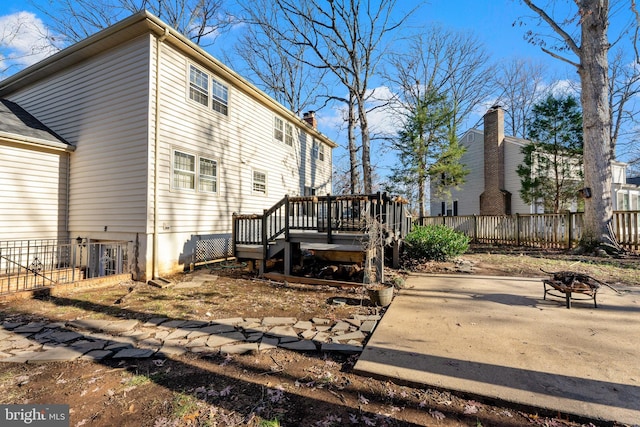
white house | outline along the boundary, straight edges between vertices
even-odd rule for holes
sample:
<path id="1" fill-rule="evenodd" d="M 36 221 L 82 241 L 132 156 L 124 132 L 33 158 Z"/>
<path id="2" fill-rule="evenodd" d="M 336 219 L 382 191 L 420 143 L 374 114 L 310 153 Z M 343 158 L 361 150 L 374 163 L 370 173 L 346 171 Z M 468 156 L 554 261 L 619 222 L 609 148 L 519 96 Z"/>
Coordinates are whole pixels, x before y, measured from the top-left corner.
<path id="1" fill-rule="evenodd" d="M 521 149 L 531 141 L 504 135 L 504 111 L 499 107 L 493 107 L 484 115 L 484 130 L 470 129 L 461 137 L 461 143 L 467 150 L 460 161 L 469 171 L 465 183 L 458 189 L 452 189 L 450 197 L 444 198 L 432 198 L 430 205 L 431 216 L 484 215 L 493 215 L 541 213 L 541 207 L 525 203 L 520 196 L 521 181 L 516 171 L 518 166 L 523 163 L 524 158 Z M 621 162 L 612 162 L 612 194 L 614 210 L 639 210 L 640 186 L 626 182 L 626 164 Z M 431 194 L 435 194 L 433 188 Z"/>
<path id="2" fill-rule="evenodd" d="M 138 248 L 130 256 L 134 274 L 140 281 L 186 268 L 192 260 L 196 243 L 207 240 L 228 249 L 233 212 L 245 213 L 262 212 L 286 195 L 330 192 L 332 151 L 336 144 L 318 131 L 312 111 L 301 119 L 153 15 L 142 11 L 0 82 L 0 95 L 8 121 L 19 122 L 17 111 L 33 118 L 39 127 L 0 125 L 0 240 L 52 238 L 131 241 Z"/>

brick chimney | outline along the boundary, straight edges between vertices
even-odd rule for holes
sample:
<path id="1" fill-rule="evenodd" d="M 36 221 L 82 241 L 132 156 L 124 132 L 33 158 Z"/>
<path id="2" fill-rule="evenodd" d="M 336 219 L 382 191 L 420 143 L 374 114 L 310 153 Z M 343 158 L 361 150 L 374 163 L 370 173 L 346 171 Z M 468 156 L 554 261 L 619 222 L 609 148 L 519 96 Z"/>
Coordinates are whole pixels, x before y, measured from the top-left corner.
<path id="1" fill-rule="evenodd" d="M 480 215 L 500 215 L 511 214 L 511 193 L 505 190 L 504 151 L 504 112 L 501 106 L 495 105 L 484 115 L 484 191 L 480 196 Z"/>
<path id="2" fill-rule="evenodd" d="M 308 111 L 303 114 L 303 120 L 314 129 L 317 129 L 317 120 L 315 115 L 315 111 Z"/>

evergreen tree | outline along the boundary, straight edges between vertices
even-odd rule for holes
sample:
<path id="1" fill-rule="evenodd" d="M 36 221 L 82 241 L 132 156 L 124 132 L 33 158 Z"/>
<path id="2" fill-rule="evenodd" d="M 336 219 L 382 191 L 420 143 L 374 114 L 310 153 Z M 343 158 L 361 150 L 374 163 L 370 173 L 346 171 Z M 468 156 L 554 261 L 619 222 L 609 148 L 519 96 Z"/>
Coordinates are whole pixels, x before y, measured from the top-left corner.
<path id="1" fill-rule="evenodd" d="M 433 90 L 428 90 L 425 94 L 417 100 L 417 104 L 410 110 L 403 127 L 398 134 L 397 138 L 392 143 L 392 147 L 397 151 L 399 160 L 398 166 L 392 169 L 393 175 L 391 179 L 406 190 L 404 195 L 411 200 L 417 200 L 418 214 L 425 217 L 426 190 L 429 179 L 436 184 L 433 188 L 440 193 L 446 192 L 448 188 L 462 184 L 468 171 L 458 162 L 465 150 L 458 143 L 453 122 L 455 110 L 447 98 Z"/>
<path id="2" fill-rule="evenodd" d="M 583 187 L 583 165 L 582 161 L 583 147 L 582 114 L 577 100 L 570 95 L 559 99 L 550 94 L 546 99 L 535 105 L 532 110 L 532 118 L 529 125 L 528 137 L 532 142 L 523 148 L 524 162 L 518 167 L 517 172 L 521 179 L 520 195 L 526 203 L 543 204 L 545 212 L 557 213 L 570 208 L 572 204 L 576 203 L 578 190 Z"/>

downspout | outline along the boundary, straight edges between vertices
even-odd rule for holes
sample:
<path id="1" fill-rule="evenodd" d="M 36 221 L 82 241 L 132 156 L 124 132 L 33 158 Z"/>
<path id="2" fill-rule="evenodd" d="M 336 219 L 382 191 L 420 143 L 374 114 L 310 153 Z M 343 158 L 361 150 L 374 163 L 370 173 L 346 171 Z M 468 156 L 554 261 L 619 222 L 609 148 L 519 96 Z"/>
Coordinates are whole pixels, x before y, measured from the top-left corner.
<path id="1" fill-rule="evenodd" d="M 154 279 L 159 277 L 158 266 L 158 225 L 159 227 L 158 214 L 159 210 L 158 205 L 158 186 L 159 174 L 158 170 L 159 158 L 160 134 L 160 126 L 159 122 L 160 110 L 160 70 L 161 46 L 165 39 L 169 36 L 170 32 L 169 28 L 165 27 L 163 35 L 157 38 L 156 47 L 156 64 L 155 95 L 154 152 L 154 191 L 153 202 L 154 206 L 153 225 L 152 270 Z"/>

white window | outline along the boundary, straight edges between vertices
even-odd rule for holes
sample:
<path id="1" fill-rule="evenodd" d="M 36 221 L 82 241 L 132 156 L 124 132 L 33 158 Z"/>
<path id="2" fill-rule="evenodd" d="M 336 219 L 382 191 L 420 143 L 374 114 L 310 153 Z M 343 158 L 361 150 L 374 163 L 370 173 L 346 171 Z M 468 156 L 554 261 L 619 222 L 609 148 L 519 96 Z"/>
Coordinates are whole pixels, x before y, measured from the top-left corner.
<path id="1" fill-rule="evenodd" d="M 214 160 L 200 157 L 199 166 L 199 191 L 203 192 L 216 193 L 217 191 L 217 162 Z"/>
<path id="2" fill-rule="evenodd" d="M 265 172 L 254 170 L 253 173 L 253 192 L 262 194 L 266 195 L 267 191 L 267 175 Z"/>
<path id="3" fill-rule="evenodd" d="M 228 116 L 228 88 L 224 85 L 216 80 L 212 78 L 212 109 L 221 113 Z"/>
<path id="4" fill-rule="evenodd" d="M 284 138 L 284 124 L 283 120 L 278 117 L 274 117 L 274 138 L 276 141 L 283 142 Z"/>
<path id="5" fill-rule="evenodd" d="M 318 160 L 320 161 L 324 161 L 324 144 L 320 143 L 319 145 Z"/>
<path id="6" fill-rule="evenodd" d="M 189 98 L 203 105 L 208 106 L 209 92 L 208 88 L 209 76 L 205 73 L 192 65 L 190 69 Z"/>
<path id="7" fill-rule="evenodd" d="M 189 98 L 194 101 L 211 108 L 221 114 L 228 115 L 228 87 L 215 79 L 214 77 L 190 64 L 189 75 Z M 209 101 L 211 98 L 211 106 Z"/>
<path id="8" fill-rule="evenodd" d="M 186 189 L 195 190 L 195 156 L 177 151 L 174 152 L 173 171 L 173 188 L 178 189 Z"/>
<path id="9" fill-rule="evenodd" d="M 290 146 L 293 146 L 293 127 L 290 123 L 286 123 L 285 126 L 285 143 Z"/>
<path id="10" fill-rule="evenodd" d="M 184 190 L 195 190 L 206 193 L 217 193 L 217 161 L 207 158 L 174 150 L 173 155 L 173 189 Z"/>
<path id="11" fill-rule="evenodd" d="M 318 159 L 319 155 L 319 143 L 314 138 L 312 145 L 312 158 Z"/>

